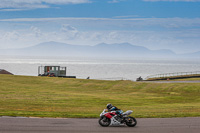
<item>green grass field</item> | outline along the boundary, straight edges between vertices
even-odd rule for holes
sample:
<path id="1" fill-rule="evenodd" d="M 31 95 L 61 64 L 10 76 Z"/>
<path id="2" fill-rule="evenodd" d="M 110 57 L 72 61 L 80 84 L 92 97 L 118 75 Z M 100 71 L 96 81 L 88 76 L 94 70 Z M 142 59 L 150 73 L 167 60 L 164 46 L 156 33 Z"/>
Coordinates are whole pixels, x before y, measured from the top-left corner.
<path id="1" fill-rule="evenodd" d="M 20 116 L 43 117 L 67 117 L 90 118 L 98 117 L 101 112 L 106 106 L 107 103 L 111 103 L 124 111 L 129 110 L 134 110 L 133 114 L 136 118 L 163 117 L 200 117 L 200 83 L 149 83 L 126 81 L 112 81 L 92 80 L 72 79 L 60 78 L 40 77 L 20 76 L 0 75 L 0 116 Z"/>

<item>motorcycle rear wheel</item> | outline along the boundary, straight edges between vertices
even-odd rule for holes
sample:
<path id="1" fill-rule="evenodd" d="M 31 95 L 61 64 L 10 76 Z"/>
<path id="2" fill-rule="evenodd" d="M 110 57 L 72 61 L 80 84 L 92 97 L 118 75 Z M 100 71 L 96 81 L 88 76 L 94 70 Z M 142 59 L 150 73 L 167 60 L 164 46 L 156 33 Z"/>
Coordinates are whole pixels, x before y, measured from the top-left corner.
<path id="1" fill-rule="evenodd" d="M 110 125 L 111 121 L 110 119 L 104 116 L 102 116 L 101 118 L 100 116 L 99 123 L 100 125 L 104 127 L 108 127 Z"/>
<path id="2" fill-rule="evenodd" d="M 128 117 L 126 121 L 126 125 L 130 127 L 132 127 L 136 126 L 137 122 L 137 120 L 133 117 Z"/>

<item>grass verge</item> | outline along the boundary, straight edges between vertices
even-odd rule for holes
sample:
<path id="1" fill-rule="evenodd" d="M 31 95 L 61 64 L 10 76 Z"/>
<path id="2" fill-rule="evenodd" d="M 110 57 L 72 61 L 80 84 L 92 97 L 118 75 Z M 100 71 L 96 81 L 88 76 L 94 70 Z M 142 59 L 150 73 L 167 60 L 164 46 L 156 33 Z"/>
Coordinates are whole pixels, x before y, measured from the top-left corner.
<path id="1" fill-rule="evenodd" d="M 107 103 L 111 103 L 123 110 L 133 110 L 133 116 L 143 118 L 178 117 L 200 117 L 200 83 L 149 83 L 126 81 L 111 81 L 91 80 L 71 79 L 61 78 L 39 77 L 20 76 L 0 75 L 0 116 L 10 116 L 55 117 L 88 118 L 93 118 L 98 117 L 101 112 L 105 107 Z"/>
<path id="2" fill-rule="evenodd" d="M 167 79 L 178 81 L 187 81 L 200 80 L 200 74 L 195 74 L 191 75 L 184 75 L 174 76 L 164 77 L 150 78 L 145 81 L 156 81 L 169 80 Z"/>

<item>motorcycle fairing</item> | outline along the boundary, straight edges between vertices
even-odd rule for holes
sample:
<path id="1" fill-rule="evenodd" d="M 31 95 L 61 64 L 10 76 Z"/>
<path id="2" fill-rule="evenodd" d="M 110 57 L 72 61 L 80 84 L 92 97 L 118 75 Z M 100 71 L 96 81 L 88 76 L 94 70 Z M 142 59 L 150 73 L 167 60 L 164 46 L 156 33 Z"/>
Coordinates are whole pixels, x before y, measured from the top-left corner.
<path id="1" fill-rule="evenodd" d="M 106 117 L 110 119 L 115 115 L 117 114 L 114 112 L 109 112 L 105 114 Z"/>
<path id="2" fill-rule="evenodd" d="M 111 124 L 109 125 L 115 126 L 120 125 L 122 124 L 113 117 L 111 119 Z"/>

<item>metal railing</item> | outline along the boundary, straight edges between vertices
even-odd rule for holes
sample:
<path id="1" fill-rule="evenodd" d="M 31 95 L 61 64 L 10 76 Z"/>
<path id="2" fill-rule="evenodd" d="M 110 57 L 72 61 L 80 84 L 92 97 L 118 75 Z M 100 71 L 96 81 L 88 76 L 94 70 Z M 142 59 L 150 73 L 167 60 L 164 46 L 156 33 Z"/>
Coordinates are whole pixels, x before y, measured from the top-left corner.
<path id="1" fill-rule="evenodd" d="M 144 79 L 160 78 L 164 78 L 171 77 L 181 76 L 194 75 L 200 75 L 200 71 L 196 71 L 192 72 L 183 72 L 169 73 L 159 74 L 148 76 Z"/>

